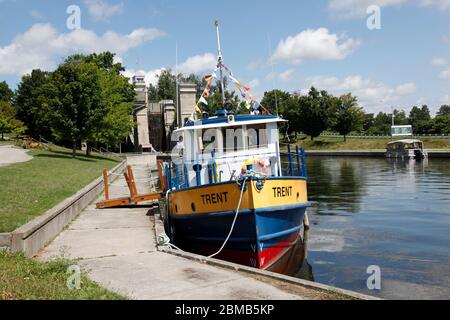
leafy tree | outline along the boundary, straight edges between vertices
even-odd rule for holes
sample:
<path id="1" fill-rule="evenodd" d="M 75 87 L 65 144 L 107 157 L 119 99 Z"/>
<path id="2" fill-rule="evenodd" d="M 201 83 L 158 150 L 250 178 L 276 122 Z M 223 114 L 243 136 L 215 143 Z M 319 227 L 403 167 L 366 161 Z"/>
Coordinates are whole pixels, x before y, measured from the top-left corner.
<path id="1" fill-rule="evenodd" d="M 115 73 L 108 72 L 105 70 L 101 70 L 100 76 L 101 98 L 105 104 L 107 109 L 106 113 L 99 125 L 94 128 L 90 138 L 91 142 L 115 146 L 120 145 L 132 131 L 134 124 L 132 116 L 133 112 L 133 104 L 135 92 L 128 82 L 126 78 Z"/>
<path id="2" fill-rule="evenodd" d="M 13 99 L 14 95 L 14 92 L 11 90 L 5 80 L 4 82 L 0 82 L 0 101 L 3 101 L 11 103 Z"/>
<path id="3" fill-rule="evenodd" d="M 369 130 L 370 133 L 375 134 L 389 134 L 391 125 L 392 125 L 392 117 L 389 115 L 383 112 L 379 112 L 375 118 L 374 122 L 374 126 Z"/>
<path id="4" fill-rule="evenodd" d="M 1 140 L 4 140 L 4 133 L 11 133 L 17 135 L 22 134 L 26 128 L 23 123 L 19 120 L 15 118 L 15 110 L 13 106 L 9 102 L 5 101 L 0 101 L 0 126 Z"/>
<path id="5" fill-rule="evenodd" d="M 114 62 L 115 53 L 107 52 L 96 54 L 85 55 L 79 54 L 71 56 L 66 59 L 66 63 L 95 65 L 98 69 L 100 92 L 100 98 L 105 108 L 104 116 L 98 124 L 92 127 L 92 131 L 87 139 L 88 145 L 87 153 L 89 154 L 91 149 L 91 145 L 99 143 L 109 145 L 116 146 L 123 142 L 132 130 L 134 126 L 133 118 L 132 118 L 135 95 L 134 87 L 129 82 L 127 78 L 120 74 L 124 69 L 121 63 Z"/>
<path id="6" fill-rule="evenodd" d="M 293 97 L 287 92 L 276 89 L 271 91 L 265 92 L 262 101 L 261 99 L 261 104 L 273 114 L 277 114 L 277 104 L 278 106 L 278 113 L 288 120 L 288 114 L 291 110 L 290 109 L 292 102 Z"/>
<path id="7" fill-rule="evenodd" d="M 433 128 L 434 133 L 441 134 L 446 134 L 450 133 L 450 115 L 439 115 L 434 119 Z"/>
<path id="8" fill-rule="evenodd" d="M 399 110 L 395 109 L 394 112 L 394 117 L 395 125 L 408 125 L 409 123 L 408 119 L 404 110 Z"/>
<path id="9" fill-rule="evenodd" d="M 375 116 L 372 112 L 371 114 L 364 114 L 363 130 L 366 132 L 367 132 L 374 126 L 375 120 Z"/>
<path id="10" fill-rule="evenodd" d="M 439 116 L 450 115 L 450 105 L 442 105 L 439 110 L 437 114 L 437 116 Z"/>
<path id="11" fill-rule="evenodd" d="M 419 122 L 423 122 L 421 124 L 422 126 L 424 121 L 430 121 L 431 117 L 430 112 L 428 106 L 424 105 L 421 108 L 414 106 L 411 111 L 409 117 L 409 124 L 411 124 L 413 128 L 413 132 L 418 132 L 418 128 Z"/>
<path id="12" fill-rule="evenodd" d="M 310 136 L 312 140 L 320 135 L 328 126 L 328 116 L 332 101 L 331 96 L 325 91 L 319 91 L 313 87 L 312 87 L 308 95 L 300 97 L 298 100 L 299 114 L 298 121 L 294 122 L 293 124 L 296 130 L 301 131 Z"/>
<path id="13" fill-rule="evenodd" d="M 98 67 L 93 63 L 66 62 L 58 67 L 51 77 L 51 86 L 48 86 L 48 91 L 51 96 L 49 106 L 53 132 L 58 138 L 72 141 L 73 151 L 73 155 L 75 158 L 78 145 L 83 141 L 87 141 L 92 135 L 94 131 L 102 121 L 104 116 L 108 110 L 107 104 L 102 100 L 102 90 L 100 82 L 100 72 Z"/>
<path id="14" fill-rule="evenodd" d="M 331 118 L 330 120 L 331 128 L 336 131 L 340 134 L 344 136 L 344 142 L 348 134 L 353 131 L 361 130 L 363 125 L 364 117 L 364 113 L 357 103 L 357 98 L 352 96 L 351 94 L 347 94 L 342 96 L 338 98 L 333 98 L 333 102 L 331 108 Z"/>
<path id="15" fill-rule="evenodd" d="M 48 107 L 49 105 L 48 96 L 46 88 L 46 84 L 48 84 L 50 75 L 49 73 L 38 69 L 32 71 L 30 75 L 23 76 L 16 93 L 15 104 L 18 119 L 24 122 L 27 127 L 27 133 L 31 136 L 37 138 L 42 135 L 45 139 L 50 139 L 52 136 L 50 125 L 49 111 Z"/>

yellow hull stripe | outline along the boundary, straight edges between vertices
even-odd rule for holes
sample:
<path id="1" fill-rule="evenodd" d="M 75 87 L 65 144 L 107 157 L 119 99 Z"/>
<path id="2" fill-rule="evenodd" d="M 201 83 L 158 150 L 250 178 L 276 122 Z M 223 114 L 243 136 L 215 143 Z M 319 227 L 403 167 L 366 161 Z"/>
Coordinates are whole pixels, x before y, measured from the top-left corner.
<path id="1" fill-rule="evenodd" d="M 172 215 L 183 215 L 202 214 L 214 212 L 232 211 L 237 209 L 241 191 L 239 186 L 235 183 L 230 183 L 190 189 L 169 193 L 169 210 Z M 259 209 L 299 204 L 307 202 L 307 184 L 305 180 L 299 179 L 275 179 L 266 181 L 262 190 L 257 190 L 256 185 L 256 181 L 247 182 L 247 191 L 244 193 L 241 205 L 241 210 Z"/>

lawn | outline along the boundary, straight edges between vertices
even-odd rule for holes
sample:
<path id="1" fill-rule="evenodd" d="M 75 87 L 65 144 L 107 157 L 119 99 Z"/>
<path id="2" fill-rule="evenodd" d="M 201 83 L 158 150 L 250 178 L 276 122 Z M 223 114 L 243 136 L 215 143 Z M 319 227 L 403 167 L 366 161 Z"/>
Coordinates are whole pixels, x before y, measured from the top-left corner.
<path id="1" fill-rule="evenodd" d="M 343 138 L 339 137 L 319 137 L 311 141 L 310 138 L 306 138 L 298 140 L 297 143 L 305 148 L 305 150 L 373 150 L 380 149 L 385 150 L 388 143 L 394 140 L 387 138 L 347 138 L 347 142 L 344 142 Z M 450 150 L 450 138 L 420 138 L 424 143 L 425 149 L 445 149 Z"/>
<path id="2" fill-rule="evenodd" d="M 66 198 L 71 196 L 103 174 L 102 170 L 106 168 L 111 169 L 119 163 L 111 159 L 95 156 L 87 157 L 79 154 L 74 160 L 69 152 L 52 152 L 39 150 L 29 152 L 35 158 L 29 162 L 0 167 L 0 233 L 12 231 L 47 211 Z"/>
<path id="3" fill-rule="evenodd" d="M 91 281 L 82 273 L 80 290 L 76 289 L 72 290 L 67 287 L 68 278 L 74 273 L 67 273 L 69 266 L 73 265 L 73 262 L 61 260 L 43 263 L 27 258 L 21 254 L 13 254 L 0 251 L 0 300 L 125 300 L 126 298 L 114 293 L 110 292 Z"/>

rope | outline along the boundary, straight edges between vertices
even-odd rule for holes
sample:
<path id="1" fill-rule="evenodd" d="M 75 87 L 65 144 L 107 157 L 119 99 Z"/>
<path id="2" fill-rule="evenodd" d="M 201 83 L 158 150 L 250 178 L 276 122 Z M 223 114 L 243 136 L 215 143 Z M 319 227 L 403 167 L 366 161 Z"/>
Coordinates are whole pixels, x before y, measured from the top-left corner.
<path id="1" fill-rule="evenodd" d="M 223 244 L 219 250 L 219 251 L 215 253 L 212 255 L 208 256 L 208 258 L 212 258 L 220 254 L 223 250 L 231 237 L 232 233 L 233 233 L 236 222 L 239 214 L 242 201 L 244 192 L 246 187 L 246 183 L 249 177 L 245 176 L 243 181 L 242 184 L 240 198 L 238 204 L 238 205 L 234 219 L 229 233 Z"/>

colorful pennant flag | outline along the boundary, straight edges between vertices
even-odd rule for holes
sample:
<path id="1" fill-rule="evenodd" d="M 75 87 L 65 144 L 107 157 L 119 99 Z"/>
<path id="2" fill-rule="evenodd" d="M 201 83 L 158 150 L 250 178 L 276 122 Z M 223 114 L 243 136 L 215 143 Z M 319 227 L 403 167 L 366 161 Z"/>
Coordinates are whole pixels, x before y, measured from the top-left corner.
<path id="1" fill-rule="evenodd" d="M 204 104 L 207 105 L 208 105 L 208 103 L 206 99 L 204 98 L 206 97 L 201 96 L 203 97 L 201 97 L 199 102 Z"/>

